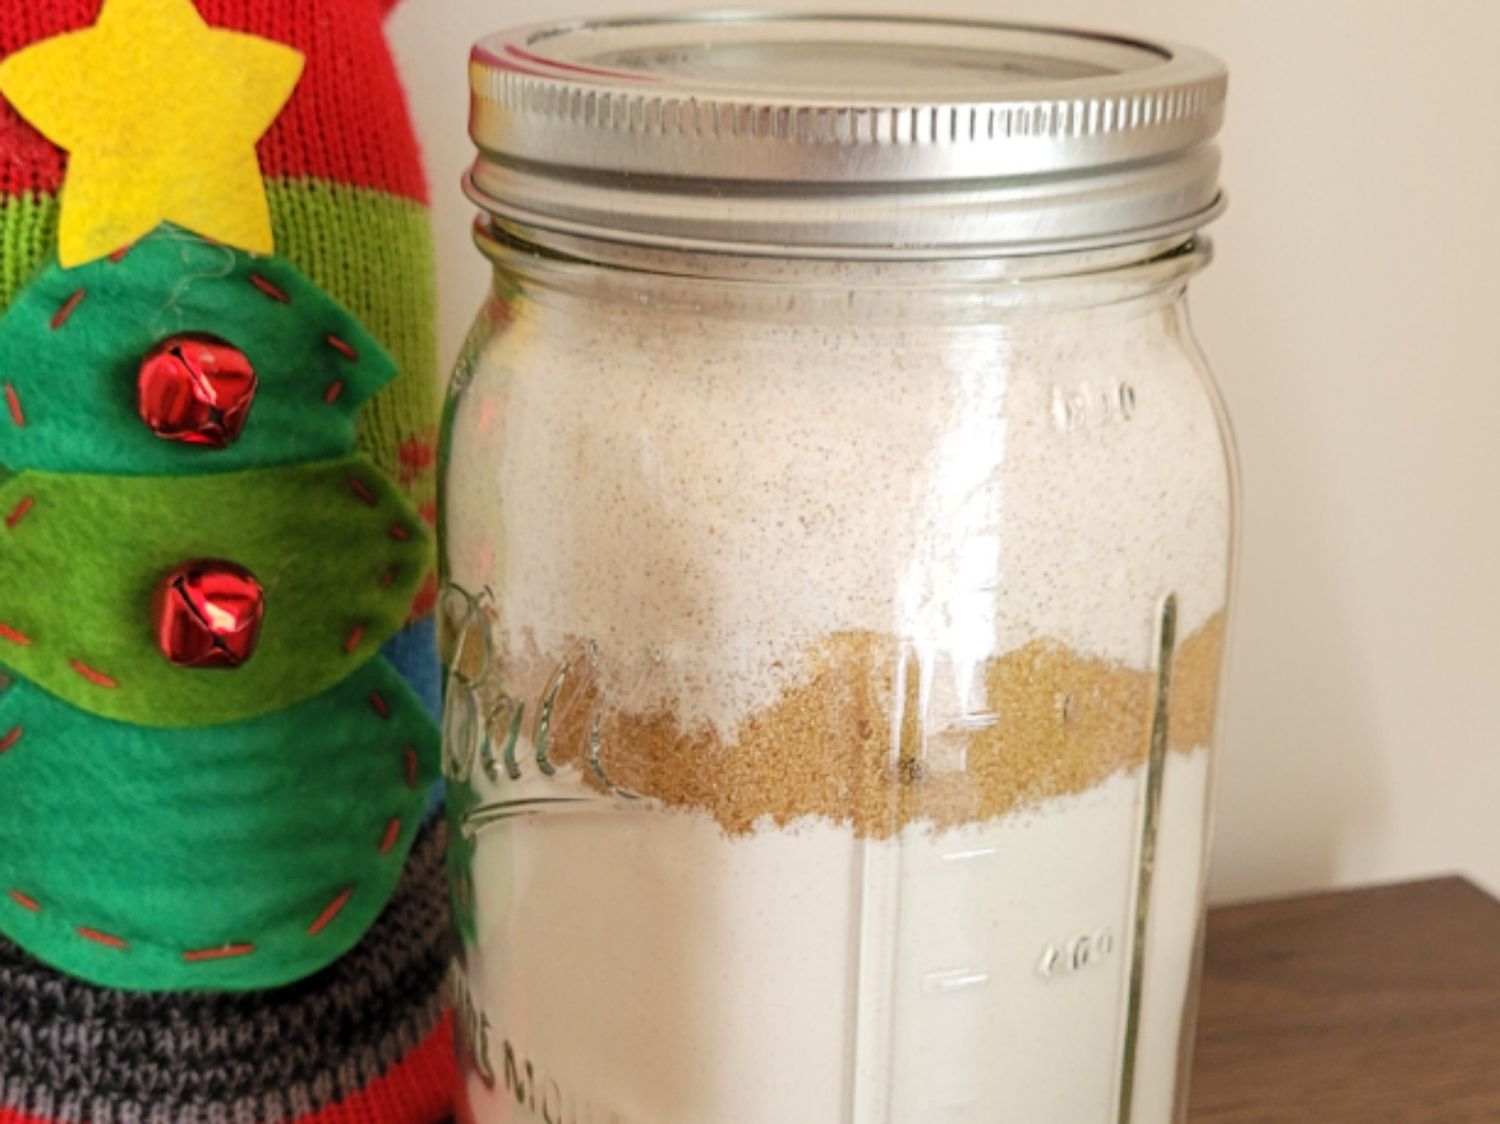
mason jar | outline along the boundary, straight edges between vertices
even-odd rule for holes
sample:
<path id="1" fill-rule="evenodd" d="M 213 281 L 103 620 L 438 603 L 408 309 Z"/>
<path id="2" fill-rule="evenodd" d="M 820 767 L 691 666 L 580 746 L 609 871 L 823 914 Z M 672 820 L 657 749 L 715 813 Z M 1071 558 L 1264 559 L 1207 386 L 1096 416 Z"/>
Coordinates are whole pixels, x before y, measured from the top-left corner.
<path id="1" fill-rule="evenodd" d="M 490 1124 L 1165 1124 L 1182 1119 L 1199 957 L 1215 721 L 1234 525 L 1234 469 L 1224 412 L 1188 323 L 1184 291 L 1210 254 L 1198 230 L 1221 209 L 1215 143 L 1226 85 L 1222 65 L 1194 49 L 1111 36 L 959 20 L 732 14 L 556 24 L 486 38 L 471 56 L 476 236 L 495 276 L 450 386 L 442 458 L 446 765 L 465 1119 Z"/>

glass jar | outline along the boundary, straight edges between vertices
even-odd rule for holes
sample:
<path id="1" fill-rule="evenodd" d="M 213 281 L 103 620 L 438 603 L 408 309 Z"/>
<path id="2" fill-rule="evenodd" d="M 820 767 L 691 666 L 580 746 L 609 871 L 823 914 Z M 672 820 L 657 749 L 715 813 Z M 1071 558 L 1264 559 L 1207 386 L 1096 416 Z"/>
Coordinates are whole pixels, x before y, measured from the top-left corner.
<path id="1" fill-rule="evenodd" d="M 1186 319 L 1184 290 L 1209 253 L 1197 230 L 1219 207 L 1213 144 L 1224 93 L 1221 67 L 1191 50 L 1093 36 L 948 21 L 744 16 L 565 25 L 494 37 L 473 58 L 476 236 L 496 275 L 450 386 L 442 459 L 446 769 L 457 952 L 454 972 L 468 1121 L 638 1124 L 1165 1124 L 1182 1119 L 1201 931 L 1213 738 L 1233 532 L 1233 466 L 1224 414 Z"/>

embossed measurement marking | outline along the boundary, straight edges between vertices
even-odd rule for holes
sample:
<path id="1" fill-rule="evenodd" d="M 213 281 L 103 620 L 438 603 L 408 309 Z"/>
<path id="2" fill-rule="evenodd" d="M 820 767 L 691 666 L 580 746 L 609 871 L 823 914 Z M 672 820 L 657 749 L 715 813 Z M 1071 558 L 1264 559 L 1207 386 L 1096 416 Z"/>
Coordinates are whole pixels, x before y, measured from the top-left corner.
<path id="1" fill-rule="evenodd" d="M 1112 385 L 1102 385 L 1083 382 L 1071 387 L 1053 386 L 1051 409 L 1053 424 L 1059 432 L 1068 433 L 1083 429 L 1091 429 L 1131 420 L 1136 408 L 1136 392 L 1129 383 L 1123 382 Z"/>
<path id="2" fill-rule="evenodd" d="M 1103 961 L 1115 951 L 1116 941 L 1112 932 L 1106 928 L 1095 931 L 1079 934 L 1060 942 L 1055 942 L 1046 946 L 1038 963 L 1038 971 L 1045 978 L 1049 979 L 1074 974 Z"/>
<path id="3" fill-rule="evenodd" d="M 970 990 L 987 985 L 990 979 L 989 973 L 975 968 L 959 968 L 931 972 L 924 974 L 922 980 L 924 990 L 930 991 L 953 992 Z"/>

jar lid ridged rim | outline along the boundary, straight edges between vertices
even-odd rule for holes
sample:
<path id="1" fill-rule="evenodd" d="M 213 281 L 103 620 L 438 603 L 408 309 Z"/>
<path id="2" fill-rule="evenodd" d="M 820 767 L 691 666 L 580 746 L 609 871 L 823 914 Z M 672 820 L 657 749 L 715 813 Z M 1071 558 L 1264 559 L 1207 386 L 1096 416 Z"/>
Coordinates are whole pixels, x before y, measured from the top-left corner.
<path id="1" fill-rule="evenodd" d="M 1228 81 L 1222 63 L 1203 52 L 1173 44 L 1037 26 L 944 18 L 725 12 L 534 25 L 481 39 L 470 56 L 471 134 L 481 153 L 466 181 L 470 196 L 504 223 L 626 240 L 784 253 L 836 254 L 866 250 L 909 256 L 1027 252 L 1132 241 L 1199 226 L 1219 210 L 1217 135 Z"/>

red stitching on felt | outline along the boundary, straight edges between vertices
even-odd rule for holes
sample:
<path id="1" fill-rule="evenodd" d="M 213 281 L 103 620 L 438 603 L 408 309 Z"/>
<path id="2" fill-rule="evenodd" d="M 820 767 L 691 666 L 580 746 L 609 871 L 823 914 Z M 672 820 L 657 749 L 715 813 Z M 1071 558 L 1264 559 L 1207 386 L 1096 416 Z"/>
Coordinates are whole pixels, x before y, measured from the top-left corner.
<path id="1" fill-rule="evenodd" d="M 75 929 L 78 934 L 86 939 L 113 949 L 122 950 L 129 948 L 129 942 L 111 934 L 86 927 L 80 926 Z"/>
<path id="2" fill-rule="evenodd" d="M 358 353 L 349 343 L 330 333 L 325 337 L 328 344 L 347 360 L 353 362 L 358 360 Z"/>
<path id="3" fill-rule="evenodd" d="M 377 506 L 378 501 L 375 495 L 363 481 L 357 478 L 351 478 L 349 485 L 352 492 L 365 504 L 372 507 Z"/>
<path id="4" fill-rule="evenodd" d="M 53 331 L 60 329 L 71 316 L 86 295 L 84 290 L 80 289 L 72 294 L 59 308 L 51 319 L 50 325 Z"/>
<path id="5" fill-rule="evenodd" d="M 328 404 L 332 404 L 337 400 L 341 393 L 343 388 L 343 384 L 342 380 L 336 380 L 329 385 L 324 394 L 324 401 Z"/>
<path id="6" fill-rule="evenodd" d="M 308 936 L 315 936 L 328 926 L 342 910 L 348 902 L 354 891 L 353 885 L 344 888 L 312 923 L 308 928 L 307 932 Z"/>
<path id="7" fill-rule="evenodd" d="M 379 846 L 379 853 L 384 856 L 393 848 L 399 838 L 402 824 L 399 817 L 393 817 L 388 824 Z"/>
<path id="8" fill-rule="evenodd" d="M 114 251 L 108 255 L 108 261 L 112 264 L 117 264 L 125 258 L 130 251 L 135 247 L 133 243 L 124 246 Z"/>
<path id="9" fill-rule="evenodd" d="M 390 588 L 394 583 L 398 575 L 397 569 L 392 568 L 387 570 L 380 580 L 380 585 L 384 588 Z"/>
<path id="10" fill-rule="evenodd" d="M 15 888 L 11 888 L 6 891 L 8 896 L 24 909 L 33 912 L 41 912 L 42 908 L 39 902 Z"/>
<path id="11" fill-rule="evenodd" d="M 18 428 L 25 427 L 26 421 L 24 413 L 16 391 L 13 385 L 8 381 L 4 385 L 4 393 L 12 420 Z"/>
<path id="12" fill-rule="evenodd" d="M 29 637 L 0 622 L 0 637 L 12 643 L 25 647 L 30 646 L 32 642 Z"/>
<path id="13" fill-rule="evenodd" d="M 248 943 L 238 943 L 212 948 L 184 951 L 181 957 L 184 961 L 190 963 L 213 961 L 248 955 L 255 952 L 255 945 Z"/>
<path id="14" fill-rule="evenodd" d="M 118 682 L 110 677 L 76 660 L 70 660 L 69 665 L 74 671 L 87 680 L 97 686 L 108 688 L 118 688 Z"/>
<path id="15" fill-rule="evenodd" d="M 416 750 L 411 746 L 405 746 L 403 751 L 405 772 L 405 784 L 408 789 L 415 788 L 418 770 L 419 759 Z"/>
<path id="16" fill-rule="evenodd" d="M 250 283 L 267 296 L 283 304 L 289 304 L 291 299 L 288 294 L 266 278 L 259 274 L 252 273 L 247 276 Z"/>
<path id="17" fill-rule="evenodd" d="M 343 649 L 346 654 L 351 653 L 357 648 L 364 634 L 364 630 L 363 626 L 355 625 L 344 641 Z"/>
<path id="18" fill-rule="evenodd" d="M 26 495 L 5 518 L 5 525 L 8 529 L 13 528 L 25 517 L 34 505 L 34 497 Z"/>
<path id="19" fill-rule="evenodd" d="M 391 712 L 388 704 L 381 694 L 377 691 L 372 691 L 369 696 L 370 705 L 377 715 L 383 719 L 390 719 Z"/>
<path id="20" fill-rule="evenodd" d="M 411 532 L 406 527 L 399 525 L 392 525 L 389 529 L 389 537 L 396 541 L 406 541 L 411 537 Z"/>
<path id="21" fill-rule="evenodd" d="M 0 754 L 3 754 L 12 748 L 20 739 L 24 731 L 22 726 L 16 726 L 10 730 L 7 734 L 0 738 Z"/>

